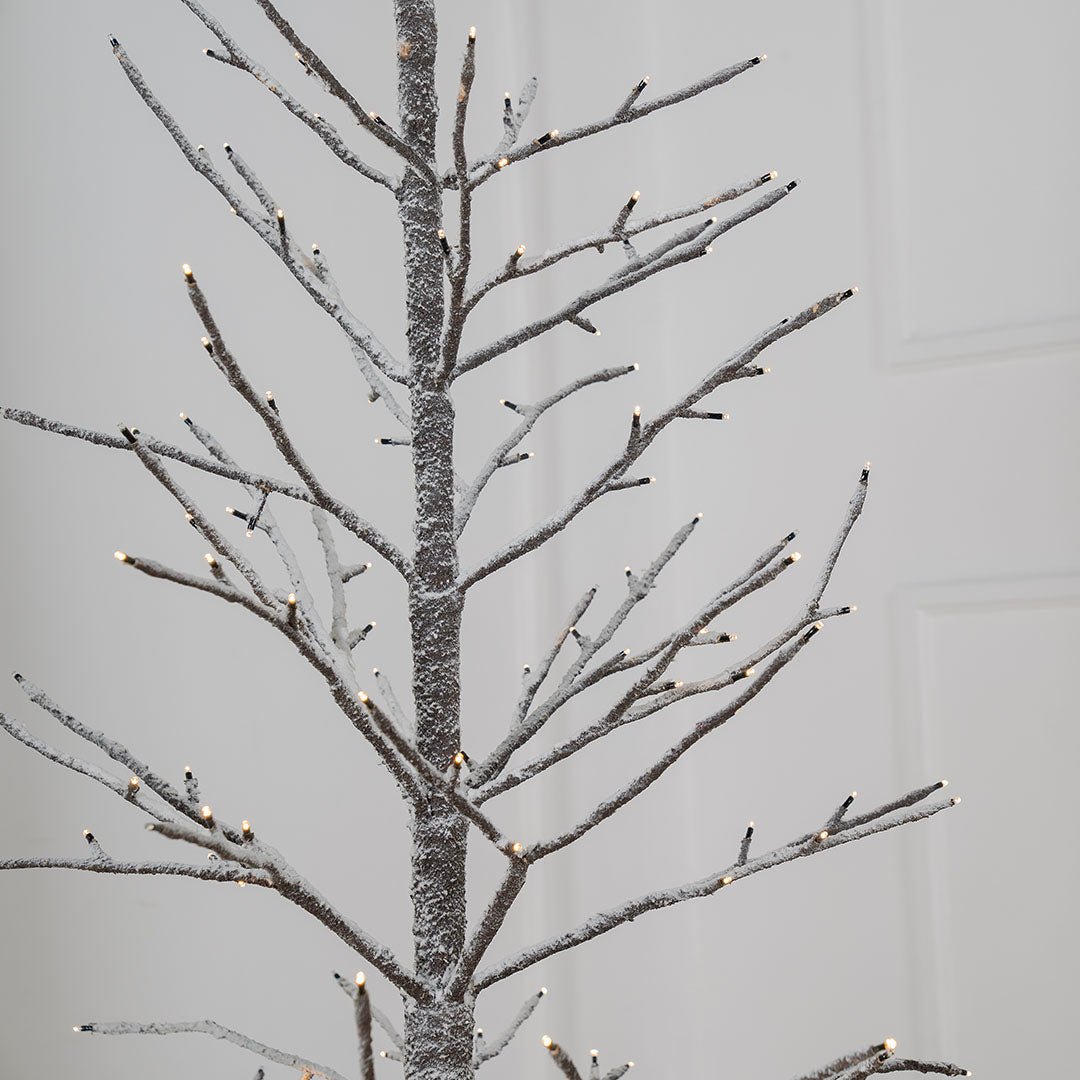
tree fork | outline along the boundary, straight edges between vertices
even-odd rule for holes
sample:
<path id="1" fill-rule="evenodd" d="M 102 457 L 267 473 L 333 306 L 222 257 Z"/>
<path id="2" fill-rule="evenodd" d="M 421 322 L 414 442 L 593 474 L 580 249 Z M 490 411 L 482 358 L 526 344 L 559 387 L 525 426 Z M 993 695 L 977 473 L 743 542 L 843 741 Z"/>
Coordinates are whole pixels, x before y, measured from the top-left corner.
<path id="1" fill-rule="evenodd" d="M 454 510 L 453 455 L 455 414 L 448 390 L 438 384 L 445 299 L 443 259 L 438 236 L 442 213 L 442 192 L 425 177 L 407 168 L 397 193 L 404 242 L 410 398 L 414 427 L 412 445 L 416 498 L 415 553 L 409 600 L 418 750 L 434 765 L 443 770 L 460 747 L 460 640 L 462 597 L 457 584 L 458 570 Z M 414 815 L 411 892 L 417 976 L 438 988 L 464 948 L 466 924 L 465 870 L 467 824 L 445 799 L 435 796 Z M 437 39 L 435 9 L 432 0 L 395 0 L 398 60 L 399 117 L 403 139 L 434 167 L 437 106 L 434 75 Z M 407 1080 L 469 1080 L 473 1076 L 472 1053 L 473 1009 L 471 1002 L 448 1002 L 438 990 L 407 1009 L 404 1070 Z"/>

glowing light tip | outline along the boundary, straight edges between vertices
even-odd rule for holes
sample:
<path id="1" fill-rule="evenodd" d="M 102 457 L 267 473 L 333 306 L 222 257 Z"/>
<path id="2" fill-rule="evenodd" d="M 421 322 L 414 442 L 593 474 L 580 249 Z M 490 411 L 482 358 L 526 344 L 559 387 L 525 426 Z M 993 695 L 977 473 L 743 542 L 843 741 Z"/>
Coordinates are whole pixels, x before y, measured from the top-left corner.
<path id="1" fill-rule="evenodd" d="M 504 156 L 499 159 L 496 163 L 496 168 L 501 170 L 506 167 L 509 163 L 509 159 Z"/>
<path id="2" fill-rule="evenodd" d="M 775 170 L 771 170 L 769 174 L 770 179 L 773 180 L 777 179 L 779 173 Z"/>
<path id="3" fill-rule="evenodd" d="M 816 839 L 820 842 L 825 841 L 829 836 L 828 830 L 823 830 L 818 833 Z"/>
<path id="4" fill-rule="evenodd" d="M 950 801 L 953 806 L 959 805 L 961 801 L 961 796 L 954 796 Z"/>
<path id="5" fill-rule="evenodd" d="M 241 826 L 243 834 L 248 834 L 252 831 L 251 826 L 249 821 L 245 819 L 242 822 Z"/>
<path id="6" fill-rule="evenodd" d="M 188 282 L 192 282 L 194 279 L 192 269 L 189 264 L 182 264 L 182 272 L 185 278 Z"/>
<path id="7" fill-rule="evenodd" d="M 219 565 L 215 557 L 210 553 L 204 554 L 204 559 L 210 568 L 215 568 Z"/>
<path id="8" fill-rule="evenodd" d="M 636 371 L 640 370 L 640 364 L 635 362 L 632 366 L 632 370 Z"/>
<path id="9" fill-rule="evenodd" d="M 370 703 L 370 699 L 368 695 L 363 691 L 358 691 L 358 697 L 361 703 L 366 705 Z"/>
<path id="10" fill-rule="evenodd" d="M 553 1041 L 550 1036 L 544 1035 L 541 1039 L 541 1043 L 545 1048 L 550 1050 L 554 1046 Z"/>
<path id="11" fill-rule="evenodd" d="M 129 789 L 133 792 L 138 791 L 141 786 L 141 782 L 138 777 L 133 775 L 129 778 L 128 785 Z"/>
<path id="12" fill-rule="evenodd" d="M 129 556 L 123 551 L 118 550 L 114 552 L 114 558 L 119 561 L 125 563 L 129 561 Z"/>
<path id="13" fill-rule="evenodd" d="M 730 876 L 726 876 L 721 880 L 721 884 L 725 886 L 731 884 L 734 879 Z"/>
<path id="14" fill-rule="evenodd" d="M 468 37 L 470 42 L 475 41 L 477 32 L 475 26 L 470 26 L 468 33 Z"/>
<path id="15" fill-rule="evenodd" d="M 755 673 L 755 668 L 749 667 L 743 670 L 743 676 L 748 678 L 753 676 Z"/>
<path id="16" fill-rule="evenodd" d="M 546 987 L 541 987 L 538 993 L 542 996 L 547 995 L 548 991 Z"/>
<path id="17" fill-rule="evenodd" d="M 892 1052 L 896 1050 L 897 1042 L 895 1039 L 890 1037 L 885 1039 L 883 1043 L 883 1048 L 887 1051 Z"/>
<path id="18" fill-rule="evenodd" d="M 523 846 L 521 842 L 514 842 L 511 846 L 511 852 L 515 854 L 519 854 L 523 850 Z"/>
<path id="19" fill-rule="evenodd" d="M 465 762 L 465 756 L 463 752 L 459 751 L 459 752 L 455 754 L 453 758 L 453 762 L 455 766 L 462 766 Z"/>
<path id="20" fill-rule="evenodd" d="M 203 805 L 200 809 L 199 813 L 204 821 L 208 821 L 212 820 L 213 816 L 212 808 L 208 805 Z"/>
<path id="21" fill-rule="evenodd" d="M 358 988 L 363 988 L 366 983 L 366 978 L 364 972 L 361 971 L 356 974 L 355 979 L 355 983 Z"/>
<path id="22" fill-rule="evenodd" d="M 947 779 L 943 779 L 939 781 L 939 786 L 942 788 L 949 786 L 949 781 Z"/>
<path id="23" fill-rule="evenodd" d="M 297 606 L 297 599 L 295 593 L 289 593 L 287 600 L 288 606 L 293 607 Z"/>

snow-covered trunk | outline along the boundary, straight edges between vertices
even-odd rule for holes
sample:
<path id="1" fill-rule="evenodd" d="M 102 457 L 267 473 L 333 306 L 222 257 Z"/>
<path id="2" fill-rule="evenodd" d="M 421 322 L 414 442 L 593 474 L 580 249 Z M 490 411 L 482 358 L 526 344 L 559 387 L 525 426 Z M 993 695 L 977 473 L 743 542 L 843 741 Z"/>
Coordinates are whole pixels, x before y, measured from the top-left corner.
<path id="1" fill-rule="evenodd" d="M 410 587 L 410 614 L 418 749 L 441 770 L 447 767 L 460 747 L 460 638 L 462 599 L 456 585 L 458 571 L 454 521 L 454 408 L 448 392 L 439 386 L 438 375 L 444 308 L 444 267 L 437 232 L 441 223 L 442 192 L 430 180 L 407 168 L 397 197 L 404 236 L 416 509 L 414 570 Z M 411 889 L 416 974 L 437 988 L 463 951 L 466 924 L 465 873 L 467 834 L 463 819 L 439 797 L 433 797 L 414 818 Z M 437 106 L 434 76 L 437 34 L 433 0 L 396 0 L 400 124 L 404 138 L 434 167 Z M 406 1015 L 404 1069 L 407 1080 L 472 1080 L 472 1003 L 448 1002 L 437 989 L 428 1000 L 413 1004 Z"/>

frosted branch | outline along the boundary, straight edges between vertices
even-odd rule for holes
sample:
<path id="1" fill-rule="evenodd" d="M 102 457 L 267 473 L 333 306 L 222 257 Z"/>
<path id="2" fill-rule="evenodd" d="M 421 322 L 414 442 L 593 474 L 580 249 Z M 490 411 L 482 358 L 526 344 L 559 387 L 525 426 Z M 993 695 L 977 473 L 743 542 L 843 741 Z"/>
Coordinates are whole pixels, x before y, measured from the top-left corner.
<path id="1" fill-rule="evenodd" d="M 505 855 L 514 859 L 521 851 L 521 844 L 506 837 L 496 825 L 432 764 L 424 756 L 377 706 L 366 693 L 360 692 L 359 699 L 363 711 L 376 729 L 432 788 L 447 798 L 452 807 L 475 826 Z"/>
<path id="2" fill-rule="evenodd" d="M 700 520 L 700 514 L 678 530 L 641 577 L 632 574 L 628 576 L 628 595 L 595 638 L 587 638 L 575 633 L 580 649 L 578 656 L 564 675 L 557 690 L 540 706 L 527 715 L 523 714 L 519 705 L 519 714 L 509 734 L 474 773 L 470 780 L 472 786 L 479 787 L 493 779 L 505 766 L 512 754 L 536 734 L 554 713 L 573 696 L 579 675 L 600 649 L 607 645 L 637 604 L 647 596 L 660 572 L 674 557 Z M 566 633 L 573 631 L 589 602 L 580 602 Z M 537 686 L 550 668 L 549 660 L 538 674 Z M 562 643 L 559 639 L 553 654 L 549 654 L 552 661 Z M 594 590 L 586 595 L 591 602 Z"/>
<path id="3" fill-rule="evenodd" d="M 144 557 L 121 553 L 125 555 L 121 562 L 148 576 L 211 594 L 230 603 L 235 603 L 247 609 L 260 618 L 276 626 L 280 626 L 284 619 L 262 603 L 229 584 L 212 578 L 201 577 L 184 571 L 180 571 Z"/>
<path id="4" fill-rule="evenodd" d="M 370 1006 L 372 1018 L 383 1030 L 392 1044 L 399 1050 L 403 1049 L 402 1037 L 388 1017 L 371 1002 Z M 356 981 L 347 979 L 335 971 L 333 977 L 336 983 L 351 1000 L 355 1000 L 358 990 Z"/>
<path id="5" fill-rule="evenodd" d="M 320 544 L 323 550 L 328 581 L 331 589 L 331 637 L 334 643 L 343 654 L 348 654 L 349 650 L 348 642 L 347 609 L 342 568 L 327 514 L 319 508 L 312 508 L 312 518 Z"/>
<path id="6" fill-rule="evenodd" d="M 464 138 L 468 105 L 475 74 L 476 31 L 474 26 L 469 31 L 463 60 L 455 111 L 452 140 L 456 186 L 459 194 L 459 230 L 456 257 L 449 259 L 450 253 L 443 233 L 444 249 L 448 258 L 450 293 L 446 332 L 444 337 L 440 362 L 439 379 L 443 380 L 455 365 L 467 313 L 464 304 L 466 288 L 471 262 L 472 187 L 469 182 Z"/>
<path id="7" fill-rule="evenodd" d="M 528 850 L 528 857 L 534 862 L 576 841 L 644 792 L 670 767 L 701 739 L 724 724 L 759 693 L 785 667 L 793 660 L 810 639 L 810 634 L 804 634 L 785 649 L 778 652 L 773 661 L 754 678 L 749 688 L 716 713 L 700 721 L 656 762 L 623 788 L 600 804 L 576 825 L 563 833 L 545 842 L 534 845 Z"/>
<path id="8" fill-rule="evenodd" d="M 329 93 L 342 102 L 359 125 L 396 153 L 406 162 L 432 183 L 441 187 L 442 181 L 418 153 L 374 114 L 363 108 L 349 90 L 342 84 L 321 59 L 299 36 L 270 0 L 255 0 L 282 36 L 297 52 L 301 61 L 315 74 Z M 199 6 L 189 0 L 183 0 L 236 57 L 239 50 L 223 38 Z M 270 85 L 271 91 L 281 98 L 280 86 Z M 258 74 L 252 71 L 262 83 L 266 72 Z M 386 183 L 391 189 L 396 189 L 396 184 Z"/>
<path id="9" fill-rule="evenodd" d="M 316 503 L 324 509 L 341 505 L 325 488 L 312 469 L 307 465 L 288 432 L 277 407 L 254 389 L 228 348 L 212 315 L 205 296 L 189 268 L 185 274 L 189 297 L 206 331 L 210 344 L 208 352 L 231 386 L 236 390 L 263 422 L 280 454 L 300 478 L 311 493 Z M 353 523 L 355 534 L 374 548 L 403 573 L 407 573 L 407 561 L 402 553 L 371 525 L 355 516 Z"/>
<path id="10" fill-rule="evenodd" d="M 888 1038 L 882 1041 L 845 1055 L 814 1071 L 801 1076 L 797 1080 L 864 1080 L 873 1075 L 890 1072 L 919 1072 L 925 1074 L 938 1074 L 950 1076 L 970 1076 L 970 1071 L 954 1064 L 942 1062 L 928 1062 L 896 1057 L 896 1039 Z"/>
<path id="11" fill-rule="evenodd" d="M 473 482 L 465 487 L 457 504 L 455 526 L 457 536 L 461 535 L 481 494 L 492 476 L 511 453 L 531 431 L 543 414 L 578 391 L 597 384 L 611 381 L 637 370 L 638 364 L 603 369 L 577 379 L 533 405 L 525 405 L 502 399 L 500 403 L 523 418 L 521 422 L 490 454 Z"/>
<path id="12" fill-rule="evenodd" d="M 525 884 L 528 866 L 522 859 L 509 859 L 503 880 L 469 939 L 447 987 L 447 995 L 452 999 L 464 992 L 470 980 L 492 941 L 502 926 L 512 906 Z"/>
<path id="13" fill-rule="evenodd" d="M 590 250 L 602 251 L 606 245 L 621 242 L 629 242 L 634 237 L 662 226 L 683 219 L 739 197 L 776 178 L 774 173 L 765 174 L 694 203 L 658 214 L 634 225 L 613 226 L 607 230 L 584 237 L 547 252 L 542 256 L 529 260 L 523 259 L 524 251 L 516 258 L 511 257 L 501 270 L 491 274 L 470 293 L 466 302 L 466 310 L 470 311 L 493 289 L 509 281 L 539 273 L 574 255 Z M 710 224 L 711 220 L 696 226 L 695 236 Z"/>
<path id="14" fill-rule="evenodd" d="M 81 859 L 54 857 L 40 857 L 0 859 L 0 870 L 47 869 L 72 869 L 95 873 L 122 875 L 187 877 L 201 880 L 250 884 L 273 887 L 266 873 L 218 860 L 213 862 L 194 864 L 145 861 L 141 862 L 120 861 L 98 853 L 95 857 Z"/>
<path id="15" fill-rule="evenodd" d="M 138 778 L 141 787 L 151 791 L 181 815 L 193 821 L 198 820 L 198 808 L 183 794 L 178 791 L 120 742 L 85 724 L 72 715 L 65 712 L 50 696 L 19 673 L 15 673 L 14 677 L 20 688 L 34 704 L 50 715 L 64 727 L 78 737 L 102 750 L 109 758 L 125 768 L 131 776 Z M 139 799 L 139 794 L 128 792 L 128 801 L 134 802 L 147 812 L 151 812 Z"/>
<path id="16" fill-rule="evenodd" d="M 527 118 L 538 89 L 538 80 L 536 76 L 532 76 L 524 83 L 515 108 L 509 91 L 505 92 L 503 104 L 503 135 L 490 157 L 497 161 L 510 150 L 516 143 L 522 127 Z"/>
<path id="17" fill-rule="evenodd" d="M 265 490 L 277 492 L 297 501 L 314 503 L 313 496 L 301 486 L 197 455 L 143 432 L 141 436 L 143 445 L 159 456 L 171 459 L 201 471 Z M 29 411 L 5 406 L 0 412 L 0 416 L 20 424 L 58 435 L 75 438 L 92 444 L 130 452 L 134 446 L 122 437 L 43 417 Z"/>
<path id="18" fill-rule="evenodd" d="M 677 658 L 681 650 L 698 638 L 700 628 L 727 609 L 772 581 L 795 562 L 789 557 L 778 558 L 794 534 L 790 534 L 758 556 L 746 571 L 721 591 L 680 628 L 638 656 L 619 654 L 611 661 L 558 691 L 535 713 L 530 722 L 534 725 L 553 713 L 577 693 L 611 674 L 636 668 L 644 661 L 659 657 L 624 693 L 622 697 L 604 716 L 502 779 L 488 784 L 477 796 L 478 804 L 515 787 L 618 728 L 639 719 L 644 714 L 629 711 L 636 702 L 656 685 L 656 681 Z M 734 678 L 746 678 L 747 668 L 739 668 Z M 672 544 L 681 536 L 681 530 L 673 539 Z"/>
<path id="19" fill-rule="evenodd" d="M 363 973 L 358 973 L 355 981 L 357 989 L 354 999 L 355 1022 L 357 1031 L 360 1074 L 361 1080 L 375 1080 L 372 1034 L 372 1006 Z"/>
<path id="20" fill-rule="evenodd" d="M 629 123 L 662 109 L 689 99 L 705 91 L 723 84 L 760 63 L 762 57 L 755 57 L 716 72 L 680 89 L 643 104 L 638 103 L 627 106 L 626 101 L 612 116 L 564 131 L 542 143 L 536 142 L 503 152 L 493 161 L 475 162 L 472 167 L 473 184 L 478 185 L 509 165 L 526 159 L 541 151 L 553 149 L 605 131 L 621 124 Z"/>
<path id="21" fill-rule="evenodd" d="M 649 893 L 595 915 L 574 929 L 546 940 L 493 967 L 481 971 L 474 981 L 475 990 L 479 991 L 536 963 L 602 935 L 648 912 L 662 909 L 690 900 L 712 895 L 737 881 L 759 872 L 900 826 L 928 818 L 956 804 L 959 800 L 947 799 L 898 813 L 890 811 L 891 804 L 884 805 L 860 825 L 843 824 L 833 833 L 809 833 L 740 865 L 735 863 L 698 881 L 670 889 Z"/>
<path id="22" fill-rule="evenodd" d="M 369 329 L 362 323 L 338 300 L 332 299 L 322 287 L 317 275 L 303 262 L 295 258 L 287 243 L 283 243 L 276 223 L 250 209 L 207 157 L 198 151 L 173 117 L 152 92 L 142 75 L 121 46 L 114 39 L 113 50 L 130 83 L 176 143 L 188 163 L 221 194 L 235 212 L 281 259 L 284 265 L 318 305 L 334 319 L 350 339 L 390 378 L 399 382 L 404 382 L 404 372 Z"/>
<path id="23" fill-rule="evenodd" d="M 275 1063 L 323 1076 L 330 1080 L 346 1080 L 344 1075 L 327 1066 L 319 1064 L 309 1059 L 265 1045 L 211 1020 L 185 1022 L 151 1022 L 147 1023 L 125 1022 L 97 1023 L 78 1025 L 75 1030 L 79 1032 L 106 1035 L 162 1035 L 200 1033 L 231 1043 Z"/>
<path id="24" fill-rule="evenodd" d="M 510 1043 L 547 993 L 546 987 L 542 987 L 539 991 L 528 998 L 505 1030 L 495 1039 L 488 1043 L 482 1043 L 479 1039 L 473 1062 L 474 1069 L 500 1054 Z"/>
<path id="25" fill-rule="evenodd" d="M 716 366 L 688 392 L 653 419 L 641 425 L 640 435 L 608 465 L 563 509 L 489 558 L 486 562 L 463 577 L 461 587 L 465 589 L 545 543 L 564 528 L 620 478 L 671 422 L 722 384 L 739 376 L 766 348 L 835 309 L 854 294 L 854 288 L 822 298 L 814 304 L 757 336 L 753 341 Z"/>
<path id="26" fill-rule="evenodd" d="M 551 1061 L 567 1080 L 582 1080 L 581 1075 L 574 1064 L 572 1060 L 562 1047 L 548 1036 L 546 1035 L 542 1037 L 542 1044 L 549 1054 Z"/>
<path id="27" fill-rule="evenodd" d="M 694 234 L 695 239 L 674 247 L 663 245 L 634 268 L 623 274 L 611 277 L 587 290 L 555 312 L 507 334 L 493 342 L 461 358 L 453 371 L 453 378 L 458 377 L 582 314 L 590 306 L 639 284 L 656 274 L 708 254 L 714 241 L 729 230 L 773 206 L 787 196 L 796 184 L 792 183 L 769 192 L 723 222 L 710 222 Z"/>

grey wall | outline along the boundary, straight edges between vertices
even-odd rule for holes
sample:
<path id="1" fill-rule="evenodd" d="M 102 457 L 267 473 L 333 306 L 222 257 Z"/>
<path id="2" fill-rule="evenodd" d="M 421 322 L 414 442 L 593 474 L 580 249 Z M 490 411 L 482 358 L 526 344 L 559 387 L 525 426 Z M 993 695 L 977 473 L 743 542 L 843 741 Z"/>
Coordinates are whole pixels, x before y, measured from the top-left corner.
<path id="1" fill-rule="evenodd" d="M 860 300 L 771 352 L 772 377 L 738 384 L 716 402 L 734 421 L 676 430 L 646 463 L 660 484 L 610 499 L 547 549 L 470 597 L 466 663 L 466 748 L 482 752 L 506 728 L 522 662 L 538 657 L 574 597 L 595 582 L 602 605 L 617 602 L 625 563 L 641 567 L 689 514 L 705 511 L 703 527 L 627 634 L 627 645 L 649 641 L 788 528 L 800 528 L 801 568 L 730 620 L 741 649 L 796 609 L 866 457 L 876 464 L 872 496 L 831 592 L 861 612 L 829 630 L 762 698 L 614 822 L 544 865 L 495 946 L 498 955 L 578 921 L 596 907 L 724 865 L 751 816 L 765 845 L 818 823 L 851 787 L 868 802 L 946 774 L 965 804 L 934 822 L 757 878 L 708 902 L 651 917 L 513 979 L 481 1001 L 480 1022 L 497 1029 L 539 984 L 552 991 L 501 1074 L 549 1076 L 537 1039 L 546 1029 L 581 1055 L 596 1045 L 608 1063 L 631 1057 L 647 1076 L 781 1076 L 887 1033 L 911 1050 L 960 1058 L 983 1077 L 1033 1075 L 1065 1062 L 1077 943 L 1065 900 L 1076 884 L 1076 730 L 1065 704 L 1080 617 L 1075 363 L 1080 316 L 1076 250 L 1075 12 L 1062 3 L 853 4 L 444 3 L 444 101 L 453 97 L 457 51 L 470 22 L 481 28 L 472 145 L 497 140 L 502 90 L 542 76 L 529 131 L 568 126 L 612 109 L 645 71 L 656 92 L 763 50 L 769 64 L 677 112 L 522 165 L 482 190 L 478 266 L 497 265 L 519 241 L 534 253 L 605 224 L 635 187 L 648 213 L 773 168 L 805 182 L 792 199 L 723 240 L 712 257 L 596 309 L 601 339 L 562 329 L 461 383 L 463 469 L 509 428 L 499 396 L 528 400 L 595 366 L 640 361 L 640 374 L 578 400 L 528 441 L 537 458 L 498 477 L 464 544 L 468 563 L 552 508 L 622 439 L 631 406 L 655 407 L 756 330 L 827 292 L 859 281 Z M 199 56 L 209 38 L 179 5 L 102 0 L 94 4 L 4 4 L 4 401 L 108 430 L 120 420 L 182 442 L 181 408 L 208 425 L 251 467 L 283 474 L 263 436 L 205 359 L 178 267 L 192 263 L 254 382 L 274 389 L 291 426 L 328 483 L 405 543 L 409 532 L 407 452 L 373 445 L 390 423 L 366 398 L 343 341 L 223 203 L 186 165 L 118 71 L 106 41 L 115 32 L 193 137 L 215 150 L 227 138 L 262 173 L 301 239 L 321 242 L 359 313 L 401 349 L 399 246 L 389 197 L 338 166 L 250 78 Z M 116 547 L 196 570 L 204 547 L 133 459 L 2 424 L 3 657 L 92 725 L 109 730 L 173 779 L 191 762 L 220 814 L 249 818 L 326 892 L 393 947 L 408 946 L 404 820 L 388 781 L 297 659 L 246 615 L 124 570 L 110 556 Z M 356 964 L 334 937 L 262 890 L 41 872 L 0 879 L 0 1072 L 61 1077 L 250 1075 L 256 1065 L 235 1049 L 195 1038 L 100 1041 L 70 1034 L 83 1020 L 209 1017 L 347 1070 L 354 1057 L 348 1007 L 328 975 Z M 6 855 L 79 853 L 86 825 L 116 854 L 162 854 L 118 800 L 8 743 L 0 756 L 0 848 Z M 617 739 L 491 807 L 510 832 L 538 837 L 573 819 L 701 715 L 692 708 Z M 387 4 L 292 4 L 298 25 L 371 107 L 392 115 L 392 25 Z M 402 591 L 388 568 L 350 585 L 357 617 L 379 621 L 360 657 L 406 688 L 407 653 Z M 546 309 L 616 263 L 612 252 L 493 298 L 470 332 L 476 342 Z M 221 0 L 213 7 L 291 87 L 334 117 L 250 4 Z M 198 499 L 219 514 L 236 489 L 176 470 Z M 43 733 L 51 729 L 10 682 L 0 704 Z M 549 742 L 588 720 L 599 704 L 586 697 L 544 737 Z M 318 566 L 303 515 L 281 508 L 315 576 Z M 473 874 L 481 898 L 498 866 L 478 849 Z"/>

